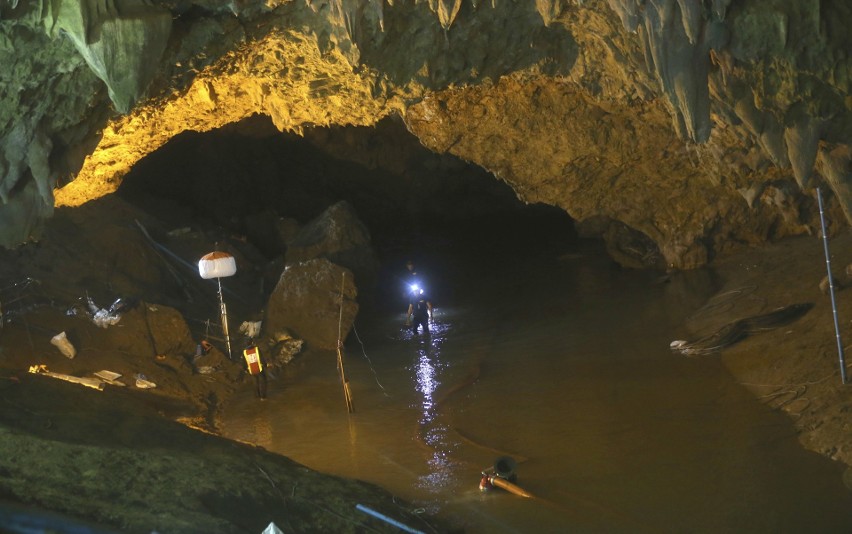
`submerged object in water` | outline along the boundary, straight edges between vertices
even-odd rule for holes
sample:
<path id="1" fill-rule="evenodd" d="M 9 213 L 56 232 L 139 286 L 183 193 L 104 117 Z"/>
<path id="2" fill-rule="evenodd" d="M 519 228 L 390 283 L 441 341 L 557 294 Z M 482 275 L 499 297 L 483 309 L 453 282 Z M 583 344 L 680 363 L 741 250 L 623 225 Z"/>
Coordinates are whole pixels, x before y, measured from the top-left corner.
<path id="1" fill-rule="evenodd" d="M 800 318 L 813 307 L 813 303 L 799 303 L 777 309 L 770 313 L 737 320 L 722 327 L 713 333 L 694 341 L 676 340 L 669 345 L 672 350 L 688 355 L 699 355 L 710 354 L 732 345 L 746 338 L 750 334 L 774 329 L 791 323 Z"/>
<path id="2" fill-rule="evenodd" d="M 486 491 L 497 487 L 510 492 L 516 495 L 532 499 L 533 495 L 514 483 L 517 477 L 514 471 L 516 464 L 515 460 L 509 456 L 501 456 L 495 460 L 493 467 L 483 470 L 479 486 L 480 491 Z"/>

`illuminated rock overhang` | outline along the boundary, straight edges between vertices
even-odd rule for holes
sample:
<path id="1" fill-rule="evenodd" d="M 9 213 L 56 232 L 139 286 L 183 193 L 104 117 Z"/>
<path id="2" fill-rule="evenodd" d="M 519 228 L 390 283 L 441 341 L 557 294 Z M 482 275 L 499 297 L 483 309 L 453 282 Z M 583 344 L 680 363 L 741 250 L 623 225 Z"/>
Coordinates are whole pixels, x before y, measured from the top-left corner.
<path id="1" fill-rule="evenodd" d="M 134 2 L 85 0 L 26 3 L 0 0 L 0 63 L 12 66 L 0 72 L 0 220 L 4 247 L 37 237 L 40 224 L 56 205 L 73 206 L 115 190 L 133 164 L 183 130 L 207 131 L 258 113 L 268 115 L 279 130 L 295 132 L 331 125 L 370 125 L 396 114 L 425 147 L 475 163 L 512 186 L 522 200 L 557 205 L 582 224 L 605 236 L 622 227 L 651 239 L 668 265 L 683 268 L 698 266 L 742 243 L 755 244 L 816 229 L 814 186 L 823 185 L 839 222 L 852 215 L 852 127 L 850 7 L 843 1 L 634 0 L 515 1 L 399 0 Z"/>

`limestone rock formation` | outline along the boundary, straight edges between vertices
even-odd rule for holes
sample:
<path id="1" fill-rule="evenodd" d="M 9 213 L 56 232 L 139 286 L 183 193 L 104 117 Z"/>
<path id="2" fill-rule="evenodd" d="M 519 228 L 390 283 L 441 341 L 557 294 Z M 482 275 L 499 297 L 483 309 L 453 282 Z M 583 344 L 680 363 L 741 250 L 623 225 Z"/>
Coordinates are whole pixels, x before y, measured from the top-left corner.
<path id="1" fill-rule="evenodd" d="M 330 207 L 317 218 L 304 226 L 288 245 L 286 262 L 290 265 L 318 258 L 324 258 L 353 272 L 360 286 L 374 282 L 377 270 L 377 261 L 373 254 L 368 230 L 358 219 L 351 205 L 344 200 Z"/>
<path id="2" fill-rule="evenodd" d="M 265 312 L 262 337 L 274 345 L 284 338 L 290 338 L 289 332 L 312 348 L 319 349 L 336 349 L 338 339 L 345 339 L 353 325 L 359 307 L 355 299 L 357 292 L 351 271 L 322 258 L 318 258 L 288 266 L 281 275 L 278 283 L 270 296 Z M 289 334 L 282 337 L 282 331 Z"/>
<path id="3" fill-rule="evenodd" d="M 613 237 L 623 228 L 656 246 L 662 264 L 683 268 L 701 265 L 734 247 L 815 231 L 814 187 L 823 187 L 836 220 L 852 219 L 850 144 L 852 137 L 852 39 L 847 31 L 852 11 L 845 0 L 653 0 L 553 0 L 530 2 L 439 0 L 418 3 L 377 0 L 217 0 L 136 2 L 75 0 L 32 2 L 1 0 L 0 25 L 0 244 L 9 247 L 39 236 L 40 225 L 56 204 L 73 206 L 115 190 L 134 163 L 184 130 L 207 131 L 255 114 L 267 114 L 279 130 L 303 134 L 315 128 L 336 125 L 372 126 L 385 117 L 398 116 L 428 148 L 473 162 L 510 184 L 524 201 L 558 205 L 579 222 Z"/>

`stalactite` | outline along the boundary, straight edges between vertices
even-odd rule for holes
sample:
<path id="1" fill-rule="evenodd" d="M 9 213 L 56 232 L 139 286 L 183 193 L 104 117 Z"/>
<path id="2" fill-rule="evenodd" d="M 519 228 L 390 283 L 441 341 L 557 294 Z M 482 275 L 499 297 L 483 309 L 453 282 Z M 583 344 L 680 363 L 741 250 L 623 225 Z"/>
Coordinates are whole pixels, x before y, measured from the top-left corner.
<path id="1" fill-rule="evenodd" d="M 56 180 L 49 161 L 50 155 L 53 148 L 53 143 L 41 128 L 37 128 L 29 145 L 27 151 L 27 163 L 43 204 L 52 206 L 54 201 L 53 190 Z"/>
<path id="2" fill-rule="evenodd" d="M 626 30 L 630 32 L 635 32 L 640 24 L 640 19 L 638 11 L 638 3 L 632 0 L 608 0 L 608 3 L 611 9 L 616 12 Z"/>
<path id="3" fill-rule="evenodd" d="M 384 0 L 369 0 L 373 17 L 377 20 L 379 27 L 380 31 L 384 32 L 385 29 L 384 24 Z"/>
<path id="4" fill-rule="evenodd" d="M 155 74 L 171 31 L 172 15 L 167 10 L 144 3 L 120 5 L 124 8 L 119 10 L 113 1 L 103 2 L 92 0 L 76 2 L 63 2 L 59 8 L 53 8 L 50 27 L 67 35 L 91 69 L 105 84 L 114 106 L 121 113 L 127 113 L 144 93 Z"/>
<path id="5" fill-rule="evenodd" d="M 698 42 L 703 23 L 702 10 L 703 9 L 701 0 L 677 0 L 681 13 L 681 18 L 684 29 L 690 43 L 694 45 Z"/>
<path id="6" fill-rule="evenodd" d="M 726 15 L 726 11 L 732 0 L 712 0 L 712 10 L 716 17 L 720 20 L 724 20 Z"/>
<path id="7" fill-rule="evenodd" d="M 802 188 L 807 187 L 812 176 L 818 150 L 821 131 L 821 122 L 805 116 L 796 121 L 793 125 L 786 128 L 784 132 L 784 137 L 787 147 L 788 156 L 798 185 Z"/>
<path id="8" fill-rule="evenodd" d="M 437 0 L 438 7 L 437 12 L 441 26 L 446 30 L 450 28 L 458 14 L 463 0 Z"/>
<path id="9" fill-rule="evenodd" d="M 852 146 L 846 145 L 839 145 L 831 149 L 821 149 L 818 153 L 816 166 L 821 175 L 825 178 L 838 199 L 848 222 L 852 224 Z"/>
<path id="10" fill-rule="evenodd" d="M 764 114 L 757 110 L 753 103 L 753 99 L 750 94 L 737 100 L 734 106 L 734 110 L 738 118 L 744 123 L 751 133 L 758 137 L 764 130 Z"/>
<path id="11" fill-rule="evenodd" d="M 673 117 L 675 127 L 684 137 L 703 143 L 709 138 L 711 128 L 708 79 L 710 63 L 710 50 L 722 48 L 729 38 L 727 27 L 718 20 L 707 18 L 702 0 L 608 0 L 608 4 L 618 15 L 626 29 L 631 32 L 640 29 L 643 48 L 649 71 L 656 75 L 667 98 L 674 108 Z M 714 13 L 724 16 L 723 12 L 730 0 L 717 0 L 714 4 Z"/>
<path id="12" fill-rule="evenodd" d="M 758 136 L 758 142 L 766 151 L 775 165 L 781 168 L 789 168 L 790 164 L 788 153 L 784 136 L 784 129 L 773 115 L 766 113 L 764 115 L 764 125 L 762 133 Z"/>
<path id="13" fill-rule="evenodd" d="M 14 126 L 8 134 L 0 139 L 0 146 L 3 150 L 0 159 L 0 200 L 4 205 L 10 201 L 9 193 L 17 187 L 25 168 L 25 159 L 27 152 L 27 147 L 32 140 L 33 136 L 29 123 L 21 121 Z"/>

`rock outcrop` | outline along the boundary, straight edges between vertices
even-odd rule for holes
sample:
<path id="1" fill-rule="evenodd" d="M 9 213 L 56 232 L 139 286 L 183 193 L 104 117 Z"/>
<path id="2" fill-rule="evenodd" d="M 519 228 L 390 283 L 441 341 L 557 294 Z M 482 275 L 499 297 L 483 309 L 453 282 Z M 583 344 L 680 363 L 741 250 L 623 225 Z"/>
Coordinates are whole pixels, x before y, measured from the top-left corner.
<path id="1" fill-rule="evenodd" d="M 281 275 L 280 280 L 270 296 L 265 312 L 262 337 L 274 346 L 283 338 L 289 338 L 290 331 L 297 338 L 305 341 L 308 346 L 315 349 L 336 349 L 338 340 L 344 340 L 352 327 L 358 310 L 358 304 L 355 299 L 357 292 L 351 271 L 322 258 L 318 258 L 288 266 Z"/>
<path id="2" fill-rule="evenodd" d="M 376 0 L 136 2 L 106 1 L 20 2 L 0 0 L 0 63 L 7 67 L 0 72 L 0 244 L 8 247 L 39 236 L 40 222 L 58 205 L 76 205 L 114 190 L 135 162 L 184 130 L 207 131 L 258 113 L 268 115 L 279 130 L 300 133 L 331 125 L 372 126 L 385 117 L 398 115 L 427 148 L 475 163 L 511 185 L 523 200 L 560 206 L 579 222 L 596 221 L 596 228 L 625 227 L 654 243 L 663 264 L 681 268 L 699 266 L 734 247 L 815 231 L 814 187 L 822 187 L 836 220 L 852 220 L 852 157 L 851 36 L 852 9 L 843 1 L 617 0 L 557 0 L 530 2 L 388 2 Z"/>
<path id="3" fill-rule="evenodd" d="M 374 283 L 378 267 L 371 244 L 369 231 L 360 221 L 351 205 L 344 200 L 331 206 L 318 217 L 304 226 L 288 244 L 286 258 L 287 265 L 291 265 L 318 258 L 324 258 L 353 272 L 357 282 L 362 288 Z"/>

